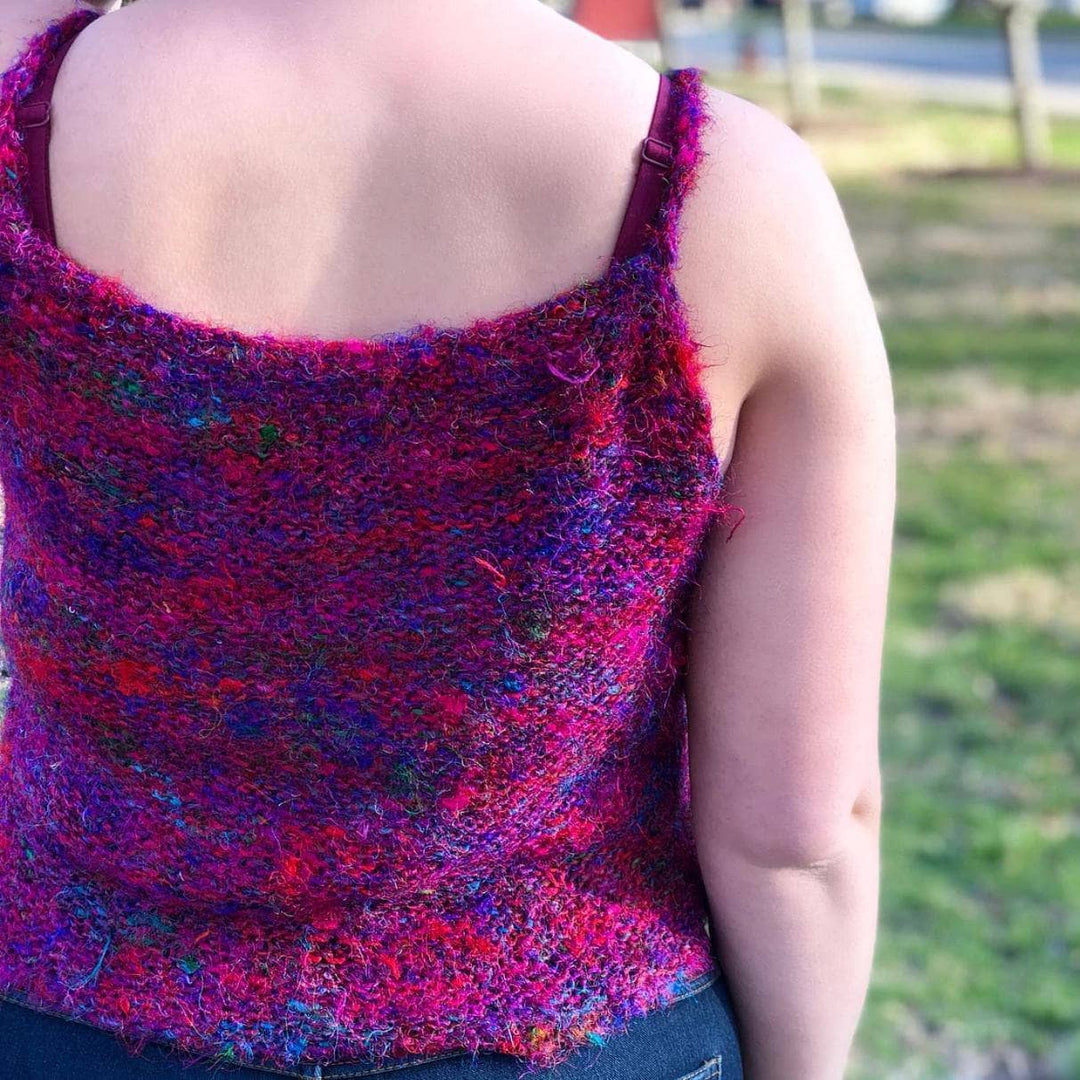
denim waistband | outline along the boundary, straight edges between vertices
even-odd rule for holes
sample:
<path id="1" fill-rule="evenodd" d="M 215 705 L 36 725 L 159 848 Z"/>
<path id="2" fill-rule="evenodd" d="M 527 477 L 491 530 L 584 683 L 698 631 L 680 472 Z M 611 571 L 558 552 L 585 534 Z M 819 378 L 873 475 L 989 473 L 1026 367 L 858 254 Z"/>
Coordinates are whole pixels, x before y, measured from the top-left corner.
<path id="1" fill-rule="evenodd" d="M 437 1061 L 450 1059 L 469 1055 L 470 1051 L 455 1051 L 433 1055 L 413 1055 L 396 1059 L 391 1063 L 381 1065 L 338 1063 L 327 1065 L 298 1065 L 292 1070 L 285 1071 L 259 1066 L 247 1067 L 274 1076 L 285 1076 L 295 1080 L 355 1080 L 365 1077 L 382 1075 Z M 689 980 L 683 990 L 668 1001 L 667 1006 L 694 996 L 713 984 L 720 975 L 719 969 L 715 967 Z"/>
<path id="2" fill-rule="evenodd" d="M 436 1054 L 421 1054 L 405 1056 L 380 1064 L 353 1062 L 343 1062 L 324 1065 L 300 1063 L 290 1068 L 282 1069 L 264 1065 L 228 1063 L 215 1060 L 212 1067 L 225 1080 L 238 1073 L 245 1077 L 260 1076 L 270 1080 L 275 1077 L 284 1077 L 290 1080 L 359 1080 L 366 1077 L 386 1076 L 434 1062 L 469 1056 L 473 1053 L 467 1049 Z M 720 972 L 717 966 L 686 982 L 683 988 L 665 1003 L 664 1009 L 699 994 L 719 978 Z M 85 1022 L 47 1009 L 37 1009 L 18 996 L 0 993 L 0 1000 L 63 1020 L 85 1025 Z M 163 1044 L 150 1043 L 147 1050 L 172 1052 Z M 647 1013 L 635 1019 L 648 1018 Z"/>

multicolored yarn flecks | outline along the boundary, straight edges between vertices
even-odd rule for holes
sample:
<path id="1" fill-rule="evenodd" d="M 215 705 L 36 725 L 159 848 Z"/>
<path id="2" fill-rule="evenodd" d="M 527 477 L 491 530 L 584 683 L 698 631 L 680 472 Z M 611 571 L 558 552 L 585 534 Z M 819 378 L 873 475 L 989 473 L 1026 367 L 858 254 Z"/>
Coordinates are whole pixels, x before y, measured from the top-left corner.
<path id="1" fill-rule="evenodd" d="M 73 261 L 29 224 L 25 157 L 12 112 L 62 33 L 96 14 L 80 8 L 32 39 L 0 85 L 0 460 L 6 507 L 0 609 L 12 680 L 0 744 L 0 994 L 114 1032 L 134 1048 L 161 1041 L 188 1055 L 283 1068 L 299 1063 L 376 1062 L 457 1051 L 504 1051 L 531 1067 L 552 1065 L 666 1003 L 715 963 L 690 825 L 684 693 L 686 611 L 707 532 L 729 510 L 683 306 L 673 284 L 679 211 L 704 155 L 699 135 L 708 119 L 700 69 L 675 69 L 676 165 L 645 249 L 537 306 L 451 329 L 423 325 L 378 339 L 332 341 L 245 334 L 164 311 Z"/>

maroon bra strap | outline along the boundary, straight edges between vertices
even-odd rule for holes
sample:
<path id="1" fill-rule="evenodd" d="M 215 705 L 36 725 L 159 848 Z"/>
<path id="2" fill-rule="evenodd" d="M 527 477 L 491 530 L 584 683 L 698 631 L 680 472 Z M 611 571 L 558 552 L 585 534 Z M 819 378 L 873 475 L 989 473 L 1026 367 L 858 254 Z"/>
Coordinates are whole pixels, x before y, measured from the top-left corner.
<path id="1" fill-rule="evenodd" d="M 641 144 L 641 162 L 613 257 L 614 262 L 638 252 L 644 241 L 646 228 L 658 211 L 674 159 L 674 151 L 670 131 L 670 114 L 671 82 L 667 73 L 661 72 L 659 88 L 648 135 Z"/>
<path id="2" fill-rule="evenodd" d="M 33 223 L 42 230 L 55 246 L 56 240 L 50 189 L 49 166 L 49 143 L 51 131 L 51 96 L 60 65 L 76 36 L 76 32 L 60 45 L 52 55 L 35 87 L 15 108 L 14 117 L 15 125 L 22 132 L 24 145 L 28 158 L 29 181 L 28 200 Z"/>
<path id="3" fill-rule="evenodd" d="M 674 158 L 669 126 L 670 78 L 661 71 L 658 92 L 648 134 L 641 144 L 641 160 L 613 257 L 613 262 L 635 254 L 643 245 L 645 230 L 658 211 Z M 49 143 L 51 131 L 51 97 L 60 66 L 77 33 L 76 31 L 56 49 L 37 84 L 15 109 L 15 123 L 22 133 L 28 158 L 29 180 L 28 202 L 33 223 L 40 228 L 55 246 L 56 240 L 50 189 L 49 160 Z"/>

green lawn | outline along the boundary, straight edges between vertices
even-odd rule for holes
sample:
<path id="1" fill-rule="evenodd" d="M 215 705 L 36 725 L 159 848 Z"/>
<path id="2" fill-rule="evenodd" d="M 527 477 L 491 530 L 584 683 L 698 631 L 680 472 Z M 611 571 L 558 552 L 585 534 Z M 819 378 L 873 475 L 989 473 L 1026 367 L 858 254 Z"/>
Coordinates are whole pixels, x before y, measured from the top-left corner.
<path id="1" fill-rule="evenodd" d="M 947 31 L 957 29 L 999 29 L 1001 16 L 999 9 L 987 3 L 976 7 L 969 6 L 949 13 L 945 18 L 925 29 Z M 1044 32 L 1080 34 L 1080 17 L 1071 12 L 1059 10 L 1045 10 L 1039 22 L 1040 31 Z"/>
<path id="2" fill-rule="evenodd" d="M 881 739 L 886 785 L 881 920 L 874 976 L 850 1074 L 852 1079 L 1075 1080 L 1080 1077 L 1080 808 L 1077 795 L 1080 748 L 1080 442 L 1080 181 L 1038 182 L 1016 178 L 949 178 L 935 172 L 967 165 L 1010 165 L 1016 144 L 1006 115 L 827 91 L 821 125 L 804 133 L 833 177 L 876 300 L 892 365 L 898 417 L 898 505 L 882 699 Z M 1056 123 L 1053 141 L 1058 165 L 1080 165 L 1080 122 Z M 732 79 L 720 84 L 786 115 L 779 86 Z"/>

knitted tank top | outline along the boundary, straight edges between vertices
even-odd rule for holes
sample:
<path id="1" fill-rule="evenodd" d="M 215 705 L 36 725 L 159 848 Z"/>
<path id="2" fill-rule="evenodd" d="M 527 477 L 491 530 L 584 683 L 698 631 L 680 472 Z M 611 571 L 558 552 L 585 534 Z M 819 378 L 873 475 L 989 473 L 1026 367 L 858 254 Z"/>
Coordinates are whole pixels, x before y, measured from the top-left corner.
<path id="1" fill-rule="evenodd" d="M 708 530 L 729 508 L 683 303 L 674 285 L 679 213 L 700 166 L 707 113 L 702 71 L 692 67 L 665 72 L 639 181 L 656 208 L 604 272 L 540 303 L 453 329 L 422 325 L 376 338 L 336 340 L 245 333 L 155 308 L 117 279 L 92 272 L 59 249 L 41 220 L 28 152 L 49 114 L 31 95 L 67 41 L 99 14 L 79 8 L 30 38 L 0 84 L 0 471 L 6 502 L 0 608 L 11 679 L 0 742 L 0 992 L 9 999 L 114 1032 L 131 1047 L 164 1042 L 194 1060 L 218 1059 L 283 1069 L 303 1064 L 403 1062 L 455 1052 L 498 1051 L 547 1067 L 669 1002 L 716 962 L 690 826 L 685 707 L 686 609 Z"/>

